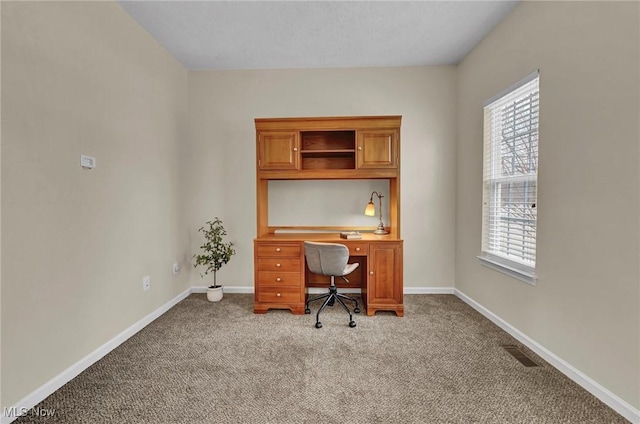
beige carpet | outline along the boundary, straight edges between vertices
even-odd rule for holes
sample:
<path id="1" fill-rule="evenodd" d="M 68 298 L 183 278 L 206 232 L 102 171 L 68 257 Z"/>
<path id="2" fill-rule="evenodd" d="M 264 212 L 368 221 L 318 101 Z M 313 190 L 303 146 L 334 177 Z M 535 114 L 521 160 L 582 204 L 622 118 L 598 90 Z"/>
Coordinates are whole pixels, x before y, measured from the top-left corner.
<path id="1" fill-rule="evenodd" d="M 252 310 L 253 295 L 227 294 L 219 304 L 208 303 L 203 293 L 190 296 L 41 403 L 38 408 L 56 410 L 52 417 L 40 418 L 31 413 L 15 422 L 23 423 L 469 423 L 623 423 L 627 421 L 525 348 L 525 353 L 543 366 L 531 368 L 524 367 L 500 346 L 519 343 L 453 295 L 405 295 L 405 318 L 382 312 L 373 317 L 356 314 L 357 328 L 348 328 L 348 315 L 337 305 L 323 313 L 323 329 L 314 329 L 314 315 L 295 316 L 286 311 L 271 311 L 264 315 L 253 315 Z"/>

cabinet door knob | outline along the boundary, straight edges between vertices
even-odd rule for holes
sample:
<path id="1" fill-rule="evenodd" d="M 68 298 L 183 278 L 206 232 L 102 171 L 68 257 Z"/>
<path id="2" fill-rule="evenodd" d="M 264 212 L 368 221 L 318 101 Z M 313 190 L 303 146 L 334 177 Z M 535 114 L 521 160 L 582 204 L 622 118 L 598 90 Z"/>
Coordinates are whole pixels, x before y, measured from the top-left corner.
<path id="1" fill-rule="evenodd" d="M 280 252 L 281 251 L 281 247 L 280 249 L 279 247 L 275 249 L 276 252 Z"/>
<path id="2" fill-rule="evenodd" d="M 358 150 L 361 151 L 362 150 L 362 146 L 358 146 Z"/>
<path id="3" fill-rule="evenodd" d="M 278 263 L 276 265 L 277 268 L 281 267 L 281 265 L 282 264 Z"/>
<path id="4" fill-rule="evenodd" d="M 279 277 L 277 277 L 276 280 L 276 282 L 281 282 L 281 278 Z"/>
<path id="5" fill-rule="evenodd" d="M 356 247 L 355 250 L 357 252 L 358 252 L 362 249 L 360 247 Z"/>
<path id="6" fill-rule="evenodd" d="M 278 292 L 276 295 L 277 297 L 281 297 L 281 293 Z"/>
<path id="7" fill-rule="evenodd" d="M 294 152 L 297 152 L 298 150 L 297 146 L 296 148 L 295 146 L 293 149 Z"/>
<path id="8" fill-rule="evenodd" d="M 370 275 L 373 275 L 375 273 L 372 271 L 370 271 Z"/>

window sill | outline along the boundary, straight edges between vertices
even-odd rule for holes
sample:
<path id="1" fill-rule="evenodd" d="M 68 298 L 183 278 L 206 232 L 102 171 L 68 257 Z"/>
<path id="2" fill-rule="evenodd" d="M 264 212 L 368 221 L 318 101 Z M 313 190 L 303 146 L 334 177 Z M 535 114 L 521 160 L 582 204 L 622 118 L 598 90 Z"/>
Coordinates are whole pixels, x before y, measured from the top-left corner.
<path id="1" fill-rule="evenodd" d="M 512 265 L 509 261 L 499 258 L 491 256 L 477 256 L 481 264 L 502 273 L 510 276 L 531 285 L 536 285 L 537 276 L 533 270 L 530 271 L 518 268 L 516 265 Z"/>

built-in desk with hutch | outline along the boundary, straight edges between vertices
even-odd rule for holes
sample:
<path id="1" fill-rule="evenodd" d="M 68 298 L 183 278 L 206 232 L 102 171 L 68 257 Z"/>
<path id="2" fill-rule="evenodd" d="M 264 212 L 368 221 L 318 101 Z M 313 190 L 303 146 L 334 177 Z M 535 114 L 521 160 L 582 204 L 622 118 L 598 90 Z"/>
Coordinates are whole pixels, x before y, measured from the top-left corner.
<path id="1" fill-rule="evenodd" d="M 288 309 L 295 314 L 304 314 L 307 287 L 328 287 L 328 278 L 309 273 L 305 263 L 303 244 L 304 240 L 341 243 L 350 249 L 350 262 L 358 261 L 361 265 L 349 278 L 349 287 L 360 287 L 367 316 L 381 310 L 392 311 L 403 317 L 403 242 L 400 235 L 400 116 L 375 116 L 370 117 L 293 118 L 255 119 L 257 162 L 257 236 L 254 242 L 255 293 L 254 313 L 265 313 L 270 309 Z M 352 180 L 357 179 L 384 179 L 389 181 L 389 193 L 385 193 L 385 204 L 389 209 L 388 235 L 371 234 L 376 227 L 310 226 L 270 226 L 268 221 L 269 211 L 268 181 L 273 180 L 322 180 L 326 179 Z M 340 238 L 339 231 L 362 231 L 363 239 L 351 240 Z"/>

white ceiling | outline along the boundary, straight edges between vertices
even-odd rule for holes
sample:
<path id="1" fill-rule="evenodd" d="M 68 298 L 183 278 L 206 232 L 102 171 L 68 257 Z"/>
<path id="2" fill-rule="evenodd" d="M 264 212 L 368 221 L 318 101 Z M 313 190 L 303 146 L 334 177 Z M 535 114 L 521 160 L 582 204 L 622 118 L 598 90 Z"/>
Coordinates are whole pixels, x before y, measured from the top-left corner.
<path id="1" fill-rule="evenodd" d="M 498 23 L 512 10 L 518 1 L 225 1 L 146 1 L 119 1 L 120 5 L 165 48 L 188 69 L 258 69 L 399 66 L 457 64 Z"/>

